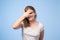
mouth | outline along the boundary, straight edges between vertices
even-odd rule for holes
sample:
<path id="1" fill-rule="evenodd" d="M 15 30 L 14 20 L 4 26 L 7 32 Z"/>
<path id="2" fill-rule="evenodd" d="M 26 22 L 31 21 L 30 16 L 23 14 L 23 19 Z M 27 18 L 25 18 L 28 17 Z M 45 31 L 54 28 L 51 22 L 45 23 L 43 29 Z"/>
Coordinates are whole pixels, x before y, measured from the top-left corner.
<path id="1" fill-rule="evenodd" d="M 29 16 L 28 19 L 32 18 L 34 16 Z"/>

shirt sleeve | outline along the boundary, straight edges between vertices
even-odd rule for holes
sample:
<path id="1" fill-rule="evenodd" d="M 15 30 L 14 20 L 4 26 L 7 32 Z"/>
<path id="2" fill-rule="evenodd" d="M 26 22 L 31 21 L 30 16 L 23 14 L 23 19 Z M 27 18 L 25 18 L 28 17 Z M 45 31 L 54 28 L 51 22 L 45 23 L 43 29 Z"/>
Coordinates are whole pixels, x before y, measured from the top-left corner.
<path id="1" fill-rule="evenodd" d="M 42 23 L 40 23 L 40 32 L 44 30 L 44 27 Z"/>

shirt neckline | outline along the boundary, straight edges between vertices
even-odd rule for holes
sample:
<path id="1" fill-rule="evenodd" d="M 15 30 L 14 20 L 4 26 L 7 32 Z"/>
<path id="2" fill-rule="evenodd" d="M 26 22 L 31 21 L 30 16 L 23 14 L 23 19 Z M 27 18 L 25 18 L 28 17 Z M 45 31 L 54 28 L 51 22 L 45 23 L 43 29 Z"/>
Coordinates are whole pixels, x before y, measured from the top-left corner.
<path id="1" fill-rule="evenodd" d="M 29 29 L 34 30 L 38 27 L 40 26 L 40 22 L 39 22 L 37 27 L 34 28 L 28 27 Z"/>

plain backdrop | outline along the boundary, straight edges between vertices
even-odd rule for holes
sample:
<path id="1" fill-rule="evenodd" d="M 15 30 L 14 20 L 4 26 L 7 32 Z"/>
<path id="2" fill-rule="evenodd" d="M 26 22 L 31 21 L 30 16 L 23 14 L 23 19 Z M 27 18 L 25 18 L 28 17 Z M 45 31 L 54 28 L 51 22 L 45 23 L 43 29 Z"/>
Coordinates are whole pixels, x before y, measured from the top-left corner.
<path id="1" fill-rule="evenodd" d="M 0 0 L 0 40 L 22 40 L 22 29 L 21 28 L 17 30 L 14 30 L 12 27 L 13 23 L 20 17 L 23 15 L 24 8 L 29 5 L 34 7 L 36 9 L 37 15 L 37 19 L 36 20 L 42 23 L 43 23 L 45 32 L 44 33 L 44 40 L 60 40 L 60 0 Z"/>

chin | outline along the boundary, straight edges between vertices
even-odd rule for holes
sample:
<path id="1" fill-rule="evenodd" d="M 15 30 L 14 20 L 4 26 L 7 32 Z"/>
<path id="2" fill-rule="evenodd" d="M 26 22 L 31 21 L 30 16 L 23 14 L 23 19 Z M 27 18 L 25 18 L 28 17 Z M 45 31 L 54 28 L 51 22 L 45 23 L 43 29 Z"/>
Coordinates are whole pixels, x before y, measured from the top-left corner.
<path id="1" fill-rule="evenodd" d="M 33 21 L 33 19 L 29 19 L 29 21 Z"/>

